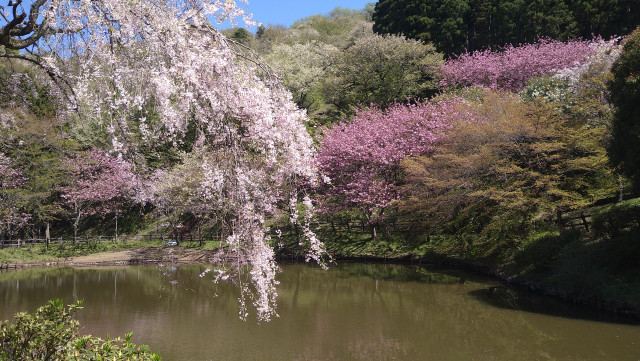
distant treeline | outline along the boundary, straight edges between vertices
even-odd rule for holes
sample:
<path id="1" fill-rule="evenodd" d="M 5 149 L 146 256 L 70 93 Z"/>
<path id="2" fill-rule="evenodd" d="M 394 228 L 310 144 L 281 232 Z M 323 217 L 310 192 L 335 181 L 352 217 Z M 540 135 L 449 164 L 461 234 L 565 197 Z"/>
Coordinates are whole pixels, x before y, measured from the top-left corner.
<path id="1" fill-rule="evenodd" d="M 606 37 L 629 34 L 640 22 L 640 0 L 451 0 L 381 0 L 376 4 L 373 16 L 374 25 L 373 30 L 378 33 L 403 34 L 408 37 L 434 43 L 437 50 L 449 55 L 488 48 L 495 48 L 508 44 L 530 43 L 536 41 L 538 37 L 548 37 L 558 40 L 564 40 L 578 38 L 590 38 L 595 35 Z"/>

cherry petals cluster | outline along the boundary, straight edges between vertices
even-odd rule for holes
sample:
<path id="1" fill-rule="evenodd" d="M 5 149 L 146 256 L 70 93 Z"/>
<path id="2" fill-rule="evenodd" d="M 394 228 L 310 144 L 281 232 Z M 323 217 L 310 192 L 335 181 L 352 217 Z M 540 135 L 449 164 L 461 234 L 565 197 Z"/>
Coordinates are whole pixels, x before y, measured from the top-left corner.
<path id="1" fill-rule="evenodd" d="M 99 213 L 104 214 L 118 210 L 122 202 L 129 199 L 133 199 L 136 190 L 139 185 L 139 181 L 133 170 L 133 165 L 124 159 L 108 155 L 105 151 L 95 149 L 84 155 L 66 159 L 69 175 L 69 184 L 61 188 L 61 197 L 65 203 L 78 212 L 77 216 L 90 215 Z"/>
<path id="2" fill-rule="evenodd" d="M 6 189 L 18 187 L 23 184 L 26 179 L 23 176 L 21 171 L 12 166 L 10 160 L 4 153 L 0 152 L 0 189 L 4 190 Z"/>
<path id="3" fill-rule="evenodd" d="M 579 66 L 589 60 L 590 56 L 596 54 L 601 44 L 601 38 L 590 41 L 582 40 L 575 40 L 564 42 L 546 39 L 541 39 L 535 43 L 516 46 L 508 45 L 499 51 L 486 50 L 463 54 L 456 58 L 448 61 L 442 66 L 441 71 L 442 76 L 441 85 L 479 86 L 499 90 L 517 91 L 523 88 L 529 79 L 533 77 L 552 74 L 562 69 Z"/>
<path id="4" fill-rule="evenodd" d="M 597 65 L 600 67 L 599 71 L 609 71 L 614 63 L 619 57 L 622 51 L 622 47 L 620 43 L 621 38 L 613 38 L 609 40 L 597 39 L 591 45 L 592 49 L 594 49 L 594 53 L 587 58 L 584 62 L 559 70 L 552 76 L 555 78 L 567 81 L 569 85 L 573 87 L 580 81 L 581 77 L 589 71 L 592 66 Z"/>
<path id="5" fill-rule="evenodd" d="M 18 188 L 22 186 L 26 180 L 22 172 L 13 165 L 8 157 L 4 153 L 0 152 L 0 233 L 8 233 L 10 237 L 15 230 L 20 228 L 27 224 L 31 217 L 30 215 L 23 212 L 25 210 L 20 205 L 13 193 Z"/>
<path id="6" fill-rule="evenodd" d="M 318 160 L 320 171 L 331 179 L 331 183 L 325 186 L 323 192 L 327 197 L 323 207 L 326 212 L 347 209 L 359 209 L 369 214 L 390 204 L 399 197 L 395 185 L 398 178 L 399 161 L 408 156 L 430 154 L 438 142 L 443 139 L 454 121 L 468 121 L 472 116 L 463 100 L 455 97 L 413 104 L 393 104 L 386 110 L 374 107 L 359 110 L 352 121 L 334 126 L 324 134 L 319 152 Z"/>

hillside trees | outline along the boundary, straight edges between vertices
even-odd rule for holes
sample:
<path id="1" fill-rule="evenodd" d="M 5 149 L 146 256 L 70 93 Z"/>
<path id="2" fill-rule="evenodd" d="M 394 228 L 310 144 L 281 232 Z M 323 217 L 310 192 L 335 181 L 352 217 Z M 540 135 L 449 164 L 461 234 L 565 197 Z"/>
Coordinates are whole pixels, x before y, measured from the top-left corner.
<path id="1" fill-rule="evenodd" d="M 581 38 L 586 39 L 598 35 L 606 38 L 630 33 L 640 21 L 640 2 L 635 0 L 615 1 L 586 0 L 580 1 L 501 0 L 497 1 L 475 0 L 468 1 L 449 0 L 382 0 L 376 4 L 373 16 L 374 31 L 381 34 L 403 34 L 410 38 L 433 42 L 437 50 L 450 56 L 456 54 L 490 48 L 495 49 L 506 44 L 521 44 L 535 42 L 540 36 L 562 41 Z"/>
<path id="2" fill-rule="evenodd" d="M 270 65 L 284 80 L 286 86 L 293 94 L 297 104 L 305 108 L 316 123 L 321 124 L 337 122 L 341 117 L 351 117 L 358 106 L 379 105 L 383 107 L 396 101 L 420 98 L 425 99 L 435 94 L 438 88 L 439 76 L 437 70 L 442 63 L 442 55 L 436 52 L 432 45 L 394 35 L 381 36 L 372 33 L 368 9 L 357 11 L 337 8 L 327 15 L 314 15 L 294 23 L 290 29 L 266 27 L 254 45 L 258 52 L 262 52 Z"/>
<path id="3" fill-rule="evenodd" d="M 487 50 L 461 54 L 458 58 L 447 61 L 441 68 L 443 85 L 469 86 L 473 85 L 503 90 L 517 91 L 523 88 L 529 79 L 538 76 L 549 75 L 559 70 L 586 63 L 591 55 L 596 54 L 598 45 L 603 41 L 576 41 L 562 42 L 542 39 L 535 43 L 527 44 L 516 47 L 510 45 L 499 51 Z M 607 46 L 612 44 L 601 44 Z"/>
<path id="4" fill-rule="evenodd" d="M 612 68 L 613 78 L 608 84 L 610 92 L 609 98 L 615 109 L 614 120 L 612 126 L 612 140 L 608 150 L 612 163 L 621 169 L 632 181 L 636 191 L 640 190 L 640 113 L 638 107 L 640 103 L 640 30 L 636 30 L 625 42 L 622 53 Z"/>
<path id="5" fill-rule="evenodd" d="M 589 187 L 602 187 L 611 192 L 615 177 L 602 161 L 603 145 L 592 141 L 585 127 L 577 126 L 555 104 L 539 99 L 529 102 L 522 102 L 517 95 L 486 93 L 477 108 L 478 122 L 456 122 L 448 136 L 430 157 L 407 158 L 401 163 L 406 175 L 405 189 L 410 196 L 401 204 L 402 212 L 430 232 L 452 234 L 471 244 L 474 238 L 490 241 L 490 247 L 529 235 L 535 225 L 535 221 L 553 219 L 556 214 L 583 207 L 593 201 L 592 189 L 581 187 L 574 179 L 601 179 Z M 595 166 L 599 160 L 601 166 Z"/>
<path id="6" fill-rule="evenodd" d="M 399 36 L 370 34 L 356 39 L 352 45 L 346 48 L 335 57 L 332 65 L 322 83 L 322 91 L 325 101 L 334 106 L 337 113 L 343 115 L 351 114 L 354 108 L 359 105 L 380 105 L 384 106 L 393 102 L 408 99 L 426 99 L 435 94 L 438 87 L 438 69 L 442 63 L 442 55 L 436 52 L 433 46 Z"/>
<path id="7" fill-rule="evenodd" d="M 403 216 L 423 226 L 426 233 L 447 234 L 467 242 L 473 242 L 473 238 L 488 241 L 485 245 L 490 248 L 508 239 L 516 240 L 527 236 L 561 213 L 589 206 L 596 200 L 613 196 L 618 188 L 618 181 L 607 160 L 605 148 L 608 141 L 612 110 L 606 99 L 609 69 L 621 52 L 614 41 L 604 42 L 591 43 L 593 53 L 579 62 L 567 63 L 568 67 L 545 75 L 519 81 L 527 86 L 518 93 L 502 90 L 496 93 L 485 89 L 479 92 L 478 103 L 474 106 L 478 122 L 455 122 L 452 129 L 430 157 L 414 157 L 405 159 L 400 163 L 405 173 L 405 188 L 407 196 L 399 205 Z M 522 64 L 521 71 L 505 72 L 506 83 L 512 82 L 530 71 L 536 71 Z M 536 55 L 548 61 L 555 58 L 552 52 Z"/>
<path id="8" fill-rule="evenodd" d="M 139 0 L 126 2 L 104 0 L 96 2 L 37 1 L 27 4 L 14 0 L 0 22 L 0 57 L 23 60 L 37 65 L 49 75 L 50 95 L 61 103 L 57 116 L 72 123 L 88 124 L 104 132 L 115 154 L 138 161 L 140 156 L 132 142 L 138 134 L 179 146 L 189 134 L 192 147 L 222 155 L 206 175 L 209 194 L 223 194 L 225 208 L 218 211 L 231 215 L 233 228 L 227 241 L 238 257 L 252 266 L 250 274 L 255 286 L 256 304 L 260 318 L 269 319 L 274 313 L 275 287 L 273 253 L 268 244 L 266 218 L 278 212 L 283 200 L 294 194 L 301 183 L 315 182 L 314 153 L 311 139 L 304 127 L 305 114 L 295 106 L 289 93 L 267 72 L 260 73 L 256 60 L 237 53 L 222 34 L 210 25 L 209 19 L 225 20 L 244 16 L 245 23 L 251 20 L 231 1 L 150 2 Z M 12 110 L 0 106 L 0 118 L 6 119 Z"/>
<path id="9" fill-rule="evenodd" d="M 333 58 L 337 57 L 338 48 L 333 45 L 313 40 L 306 43 L 283 44 L 275 44 L 265 58 L 275 72 L 281 75 L 285 85 L 292 94 L 294 100 L 298 106 L 307 110 L 309 114 L 313 114 L 324 111 L 323 102 L 319 84 L 326 75 L 328 69 L 331 65 Z"/>

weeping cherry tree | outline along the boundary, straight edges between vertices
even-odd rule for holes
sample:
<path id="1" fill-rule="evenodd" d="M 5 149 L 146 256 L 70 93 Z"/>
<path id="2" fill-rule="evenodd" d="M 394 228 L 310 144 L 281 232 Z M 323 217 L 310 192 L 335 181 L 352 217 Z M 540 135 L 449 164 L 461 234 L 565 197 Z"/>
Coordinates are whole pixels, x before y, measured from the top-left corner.
<path id="1" fill-rule="evenodd" d="M 258 60 L 242 53 L 214 27 L 211 22 L 240 19 L 251 25 L 250 17 L 231 0 L 92 0 L 37 0 L 29 2 L 11 0 L 0 11 L 0 57 L 32 63 L 49 75 L 53 95 L 61 104 L 59 117 L 100 125 L 107 129 L 113 153 L 135 158 L 136 146 L 129 141 L 134 131 L 145 139 L 162 139 L 180 143 L 188 129 L 195 129 L 194 147 L 208 154 L 203 163 L 202 195 L 213 208 L 227 215 L 231 231 L 225 242 L 238 265 L 246 261 L 252 288 L 241 282 L 243 291 L 254 303 L 259 318 L 269 320 L 275 313 L 276 288 L 274 252 L 270 246 L 265 221 L 301 195 L 300 184 L 315 183 L 316 172 L 312 142 L 304 127 L 307 115 L 295 106 L 290 95 Z M 322 248 L 315 237 L 311 237 L 311 252 L 321 252 Z M 11 110 L 0 108 L 0 118 Z M 247 312 L 241 307 L 242 316 Z"/>

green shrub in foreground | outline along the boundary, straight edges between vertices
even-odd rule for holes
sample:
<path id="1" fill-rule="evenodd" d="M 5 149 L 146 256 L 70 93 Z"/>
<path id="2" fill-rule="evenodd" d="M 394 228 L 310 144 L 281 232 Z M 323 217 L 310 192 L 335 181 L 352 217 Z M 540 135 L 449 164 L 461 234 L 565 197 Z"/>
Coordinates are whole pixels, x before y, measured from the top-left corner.
<path id="1" fill-rule="evenodd" d="M 70 361 L 91 360 L 108 360 L 119 361 L 123 360 L 158 361 L 162 360 L 158 354 L 151 353 L 146 345 L 137 346 L 130 342 L 132 334 L 128 333 L 124 339 L 119 338 L 111 339 L 107 336 L 106 340 L 89 335 L 81 336 L 77 334 L 79 322 L 72 317 L 75 312 L 82 308 L 81 300 L 65 309 L 60 299 L 50 301 L 47 305 L 41 307 L 33 313 L 20 312 L 15 315 L 14 322 L 8 321 L 0 321 L 0 361 L 60 360 Z"/>

